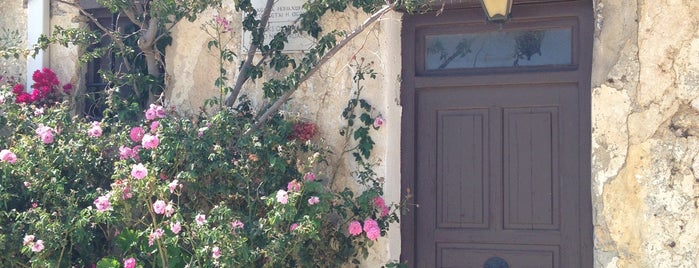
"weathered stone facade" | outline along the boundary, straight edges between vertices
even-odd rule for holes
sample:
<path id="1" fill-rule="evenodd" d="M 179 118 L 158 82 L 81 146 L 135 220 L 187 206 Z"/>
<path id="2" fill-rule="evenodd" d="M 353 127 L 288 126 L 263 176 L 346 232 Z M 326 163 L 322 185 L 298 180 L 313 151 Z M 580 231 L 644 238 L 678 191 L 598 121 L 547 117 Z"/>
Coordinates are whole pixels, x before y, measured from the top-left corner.
<path id="1" fill-rule="evenodd" d="M 699 0 L 644 1 L 640 0 L 595 0 L 595 32 L 592 83 L 592 190 L 595 249 L 595 267 L 696 267 L 699 263 L 699 117 L 699 17 Z M 365 96 L 387 120 L 387 125 L 379 131 L 375 154 L 382 163 L 377 173 L 386 178 L 386 193 L 390 201 L 400 200 L 400 122 L 401 118 L 400 93 L 400 27 L 402 14 L 392 13 L 353 41 L 298 92 L 285 111 L 319 123 L 322 134 L 329 146 L 340 146 L 341 141 L 337 131 L 342 122 L 340 114 L 351 94 L 351 58 L 357 56 L 373 62 L 379 78 L 365 83 Z M 167 100 L 185 112 L 195 111 L 206 98 L 219 95 L 213 84 L 217 68 L 217 59 L 206 48 L 207 37 L 199 27 L 216 13 L 225 15 L 232 19 L 241 17 L 229 6 L 217 11 L 208 11 L 198 21 L 181 23 L 173 29 L 174 43 L 167 51 Z M 81 71 L 77 63 L 66 59 L 77 59 L 78 49 L 51 48 L 51 65 L 62 80 L 80 84 Z M 400 256 L 400 234 L 396 227 L 387 237 L 380 240 L 366 266 L 375 267 Z M 325 28 L 350 29 L 362 22 L 366 15 L 360 12 L 350 11 L 325 20 Z M 81 21 L 74 10 L 53 4 L 51 23 L 74 27 Z M 11 8 L 19 19 L 3 16 L 0 20 L 3 26 L 26 18 L 17 0 L 0 0 L 1 6 Z M 261 101 L 257 83 L 246 89 L 258 105 Z M 240 37 L 235 35 L 230 44 L 234 51 L 240 51 Z"/>
<path id="2" fill-rule="evenodd" d="M 699 156 L 699 139 L 696 135 L 699 124 L 699 20 L 695 15 L 699 10 L 699 1 L 596 1 L 596 27 L 592 98 L 593 146 L 592 161 L 596 267 L 694 267 L 698 264 L 699 218 L 697 198 L 699 198 Z"/>

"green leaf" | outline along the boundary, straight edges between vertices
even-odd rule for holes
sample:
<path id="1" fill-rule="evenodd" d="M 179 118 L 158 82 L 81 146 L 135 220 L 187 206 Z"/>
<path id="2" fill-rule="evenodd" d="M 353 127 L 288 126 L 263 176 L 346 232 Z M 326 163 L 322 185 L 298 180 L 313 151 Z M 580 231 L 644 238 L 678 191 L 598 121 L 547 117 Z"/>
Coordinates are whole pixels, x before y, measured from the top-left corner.
<path id="1" fill-rule="evenodd" d="M 120 267 L 120 263 L 118 260 L 111 258 L 102 258 L 97 264 L 97 268 L 118 268 Z"/>

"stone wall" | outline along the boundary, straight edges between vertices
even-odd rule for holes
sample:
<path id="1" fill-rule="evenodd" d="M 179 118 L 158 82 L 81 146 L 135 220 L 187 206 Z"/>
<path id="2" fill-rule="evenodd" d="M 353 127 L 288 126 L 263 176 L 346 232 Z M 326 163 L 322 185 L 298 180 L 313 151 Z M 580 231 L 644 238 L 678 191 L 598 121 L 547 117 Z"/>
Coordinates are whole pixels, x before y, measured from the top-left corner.
<path id="1" fill-rule="evenodd" d="M 695 267 L 699 261 L 699 203 L 699 118 L 699 17 L 699 2 L 692 0 L 644 1 L 596 0 L 596 27 L 592 88 L 592 152 L 593 176 L 592 181 L 595 233 L 595 267 Z"/>
<path id="2" fill-rule="evenodd" d="M 21 47 L 26 47 L 27 26 L 26 15 L 26 1 L 22 0 L 0 0 L 0 6 L 2 9 L 3 14 L 0 18 L 0 38 L 3 35 L 5 30 L 18 32 L 22 41 Z M 0 76 L 8 76 L 19 77 L 23 82 L 25 78 L 26 68 L 26 61 L 13 59 L 6 59 L 0 58 Z"/>

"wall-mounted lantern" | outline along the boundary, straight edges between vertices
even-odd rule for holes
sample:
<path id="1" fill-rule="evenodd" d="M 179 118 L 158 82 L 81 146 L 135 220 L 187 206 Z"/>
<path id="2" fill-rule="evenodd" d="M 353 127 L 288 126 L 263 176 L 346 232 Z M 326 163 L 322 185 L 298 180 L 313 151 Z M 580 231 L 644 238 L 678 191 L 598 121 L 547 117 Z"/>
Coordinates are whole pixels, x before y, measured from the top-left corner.
<path id="1" fill-rule="evenodd" d="M 503 23 L 509 19 L 513 0 L 481 0 L 482 6 L 487 16 L 488 21 L 500 23 Z"/>

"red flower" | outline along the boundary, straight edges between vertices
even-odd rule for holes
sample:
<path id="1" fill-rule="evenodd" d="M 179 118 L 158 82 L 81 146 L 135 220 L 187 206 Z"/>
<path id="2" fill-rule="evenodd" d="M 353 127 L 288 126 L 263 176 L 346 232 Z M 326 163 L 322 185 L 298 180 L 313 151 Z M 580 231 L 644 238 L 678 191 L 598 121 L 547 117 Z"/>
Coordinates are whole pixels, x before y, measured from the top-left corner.
<path id="1" fill-rule="evenodd" d="M 25 92 L 25 90 L 24 85 L 20 84 L 15 84 L 17 85 L 13 86 L 13 93 L 17 95 L 21 95 L 20 94 Z"/>
<path id="2" fill-rule="evenodd" d="M 315 124 L 311 123 L 299 123 L 294 125 L 293 130 L 293 134 L 290 138 L 299 140 L 303 142 L 307 141 L 313 138 L 317 133 L 317 127 Z"/>

